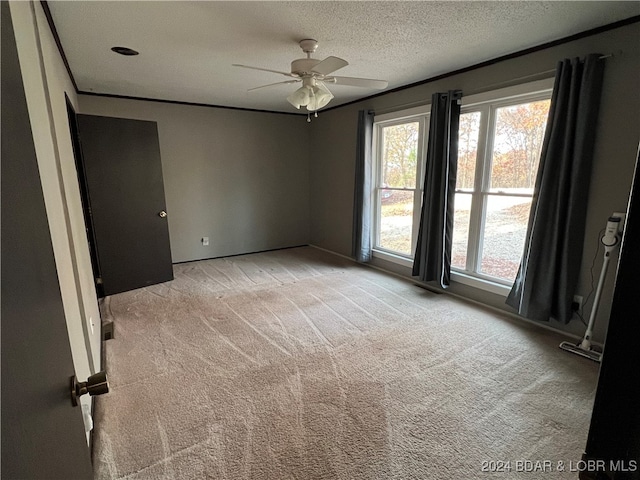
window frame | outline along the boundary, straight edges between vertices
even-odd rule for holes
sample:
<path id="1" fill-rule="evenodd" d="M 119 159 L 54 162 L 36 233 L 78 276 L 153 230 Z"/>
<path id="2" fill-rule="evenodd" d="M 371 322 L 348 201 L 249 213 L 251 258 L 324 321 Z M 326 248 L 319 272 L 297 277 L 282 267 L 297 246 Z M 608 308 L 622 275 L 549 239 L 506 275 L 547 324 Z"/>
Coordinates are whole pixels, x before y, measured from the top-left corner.
<path id="1" fill-rule="evenodd" d="M 533 195 L 501 192 L 497 190 L 491 191 L 491 172 L 496 123 L 496 111 L 502 107 L 550 99 L 552 94 L 554 77 L 542 80 L 505 88 L 467 97 L 462 97 L 461 113 L 481 112 L 473 189 L 455 189 L 456 193 L 471 194 L 471 205 L 468 231 L 466 264 L 464 269 L 451 266 L 451 280 L 505 296 L 507 295 L 513 285 L 512 281 L 488 275 L 478 271 L 482 253 L 487 204 L 490 196 L 533 197 Z"/>
<path id="2" fill-rule="evenodd" d="M 424 169 L 426 162 L 426 153 L 431 105 L 427 104 L 403 110 L 375 116 L 372 140 L 372 178 L 373 188 L 371 193 L 372 213 L 372 226 L 371 233 L 372 255 L 394 263 L 410 267 L 412 266 L 414 257 L 421 211 L 421 207 L 424 185 Z M 382 162 L 384 158 L 382 135 L 382 130 L 387 127 L 415 122 L 419 122 L 419 127 L 416 170 L 416 184 L 414 188 L 383 187 L 382 176 Z M 414 206 L 412 224 L 411 253 L 407 254 L 380 246 L 381 208 L 381 190 L 408 191 L 413 191 L 413 202 Z"/>

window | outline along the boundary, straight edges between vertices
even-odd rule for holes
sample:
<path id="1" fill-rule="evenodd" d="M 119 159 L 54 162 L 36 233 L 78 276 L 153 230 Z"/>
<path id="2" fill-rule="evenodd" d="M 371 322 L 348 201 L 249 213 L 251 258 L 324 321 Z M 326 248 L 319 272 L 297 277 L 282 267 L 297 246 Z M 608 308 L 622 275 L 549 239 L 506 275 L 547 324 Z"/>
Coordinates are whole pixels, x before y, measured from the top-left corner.
<path id="1" fill-rule="evenodd" d="M 417 237 L 421 206 L 426 139 L 428 129 L 429 105 L 395 114 L 376 116 L 374 126 L 374 183 L 374 219 L 373 240 L 374 252 L 387 257 L 399 257 L 400 263 L 410 264 L 414 253 Z"/>
<path id="2" fill-rule="evenodd" d="M 533 191 L 553 85 L 553 78 L 463 98 L 460 121 L 452 255 L 452 280 L 505 295 L 516 276 L 523 251 Z M 374 204 L 373 255 L 407 266 L 412 266 L 420 217 L 430 105 L 376 117 L 374 124 Z"/>
<path id="3" fill-rule="evenodd" d="M 454 280 L 482 287 L 473 282 L 473 278 L 494 284 L 511 285 L 515 279 L 523 251 L 533 192 L 551 96 L 551 85 L 546 81 L 517 87 L 520 92 L 524 90 L 529 93 L 514 93 L 514 89 L 507 89 L 490 94 L 463 99 L 460 122 L 458 153 L 458 171 L 455 198 L 454 226 L 452 252 L 452 271 L 463 275 L 454 276 Z"/>

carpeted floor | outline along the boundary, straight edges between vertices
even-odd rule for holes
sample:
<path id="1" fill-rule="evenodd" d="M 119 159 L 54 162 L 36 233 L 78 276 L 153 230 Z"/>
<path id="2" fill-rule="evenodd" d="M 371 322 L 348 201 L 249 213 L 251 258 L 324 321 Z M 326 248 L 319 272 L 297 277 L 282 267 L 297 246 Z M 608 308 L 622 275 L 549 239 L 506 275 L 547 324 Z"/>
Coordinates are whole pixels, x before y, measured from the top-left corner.
<path id="1" fill-rule="evenodd" d="M 403 280 L 309 247 L 175 265 L 175 281 L 113 296 L 103 306 L 103 313 L 115 321 L 115 338 L 104 343 L 111 393 L 97 398 L 94 461 L 96 479 L 214 479 L 227 480 L 402 479 L 577 479 L 577 472 L 557 472 L 557 462 L 580 461 L 586 439 L 597 378 L 598 365 L 558 349 L 562 337 L 444 295 L 433 294 Z M 513 462 L 509 473 L 482 472 L 483 466 L 495 469 L 497 461 L 551 461 L 551 473 L 521 473 Z"/>

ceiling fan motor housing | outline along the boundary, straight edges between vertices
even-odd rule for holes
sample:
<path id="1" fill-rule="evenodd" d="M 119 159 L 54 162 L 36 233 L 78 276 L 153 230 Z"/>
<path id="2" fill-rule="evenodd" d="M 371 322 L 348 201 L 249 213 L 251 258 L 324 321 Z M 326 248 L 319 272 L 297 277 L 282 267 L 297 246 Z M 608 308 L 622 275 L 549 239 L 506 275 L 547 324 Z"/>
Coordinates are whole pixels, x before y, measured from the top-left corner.
<path id="1" fill-rule="evenodd" d="M 310 58 L 305 58 L 301 59 L 294 60 L 291 64 L 291 73 L 297 74 L 301 76 L 304 74 L 311 74 L 313 69 L 321 60 Z"/>

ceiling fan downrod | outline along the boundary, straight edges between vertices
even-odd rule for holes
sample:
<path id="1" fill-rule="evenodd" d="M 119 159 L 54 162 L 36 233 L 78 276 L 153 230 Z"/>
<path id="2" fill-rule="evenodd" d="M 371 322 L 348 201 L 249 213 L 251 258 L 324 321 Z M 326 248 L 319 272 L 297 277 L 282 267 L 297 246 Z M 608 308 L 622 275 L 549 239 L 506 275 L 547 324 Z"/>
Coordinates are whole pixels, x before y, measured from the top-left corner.
<path id="1" fill-rule="evenodd" d="M 318 43 L 316 40 L 312 39 L 304 39 L 299 42 L 300 47 L 303 51 L 303 52 L 307 54 L 307 58 L 311 58 L 311 54 L 315 53 L 318 47 Z"/>

